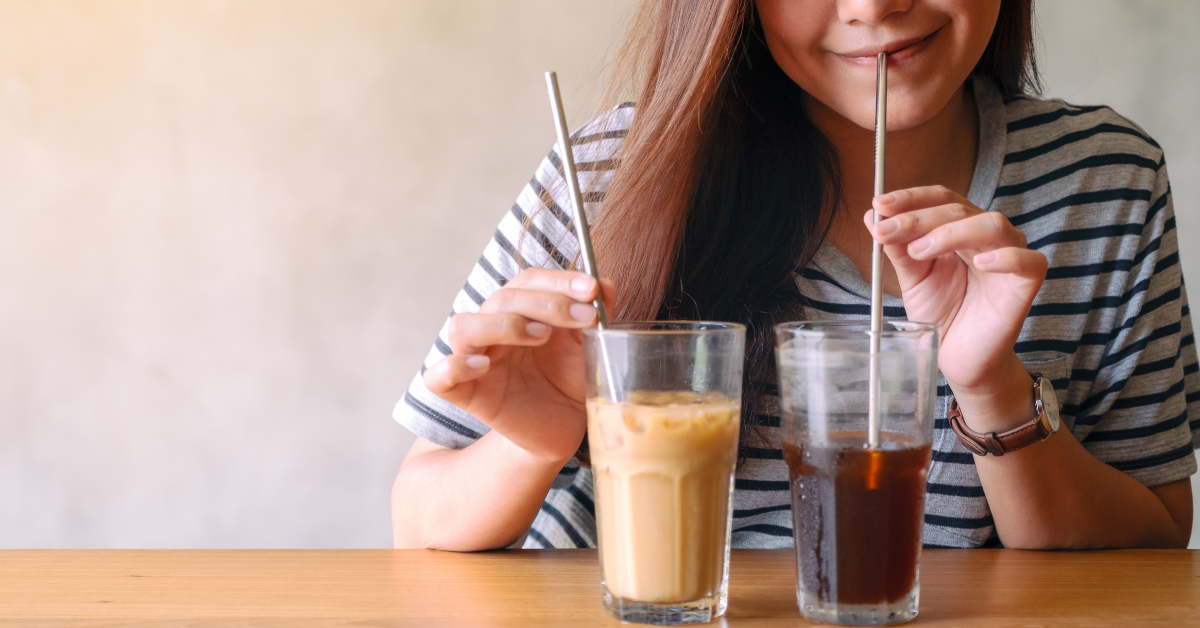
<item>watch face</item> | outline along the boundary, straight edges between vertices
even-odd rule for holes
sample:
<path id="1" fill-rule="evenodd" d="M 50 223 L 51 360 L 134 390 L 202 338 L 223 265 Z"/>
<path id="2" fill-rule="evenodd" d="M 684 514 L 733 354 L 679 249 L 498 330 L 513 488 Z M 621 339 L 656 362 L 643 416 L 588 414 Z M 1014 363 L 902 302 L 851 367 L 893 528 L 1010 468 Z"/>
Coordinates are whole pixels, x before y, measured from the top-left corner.
<path id="1" fill-rule="evenodd" d="M 1059 408 L 1053 386 L 1049 379 L 1044 378 L 1040 378 L 1038 382 L 1042 404 L 1042 409 L 1046 416 L 1052 432 L 1056 432 L 1060 426 Z"/>

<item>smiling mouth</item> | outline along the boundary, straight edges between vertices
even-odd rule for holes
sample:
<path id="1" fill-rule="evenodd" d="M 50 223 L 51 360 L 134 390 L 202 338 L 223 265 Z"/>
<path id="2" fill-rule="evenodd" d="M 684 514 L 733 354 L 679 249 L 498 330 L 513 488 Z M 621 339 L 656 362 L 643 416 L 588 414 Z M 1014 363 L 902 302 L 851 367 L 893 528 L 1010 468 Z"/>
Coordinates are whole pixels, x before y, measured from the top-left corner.
<path id="1" fill-rule="evenodd" d="M 895 41 L 881 46 L 871 46 L 838 55 L 853 62 L 863 64 L 869 63 L 874 64 L 879 53 L 886 52 L 890 61 L 902 62 L 913 56 L 919 51 L 923 44 L 927 42 L 942 29 L 939 28 L 926 36 Z"/>

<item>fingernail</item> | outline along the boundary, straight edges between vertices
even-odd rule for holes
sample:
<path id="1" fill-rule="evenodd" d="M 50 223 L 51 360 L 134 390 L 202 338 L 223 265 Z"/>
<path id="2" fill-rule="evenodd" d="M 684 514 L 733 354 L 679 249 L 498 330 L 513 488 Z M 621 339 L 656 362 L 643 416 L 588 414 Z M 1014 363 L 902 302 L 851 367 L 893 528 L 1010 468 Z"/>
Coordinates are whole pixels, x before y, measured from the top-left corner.
<path id="1" fill-rule="evenodd" d="M 880 204 L 890 204 L 896 200 L 896 196 L 891 193 L 878 196 L 875 200 Z"/>
<path id="2" fill-rule="evenodd" d="M 897 221 L 889 219 L 876 224 L 875 227 L 876 233 L 880 235 L 888 235 L 896 231 L 899 227 Z"/>
<path id="3" fill-rule="evenodd" d="M 575 319 L 581 322 L 591 322 L 595 316 L 595 310 L 593 306 L 582 303 L 574 303 L 569 308 L 569 314 Z"/>
<path id="4" fill-rule="evenodd" d="M 589 295 L 594 287 L 594 279 L 586 275 L 582 275 L 574 278 L 571 283 L 572 290 L 581 295 Z"/>
<path id="5" fill-rule="evenodd" d="M 909 254 L 919 254 L 930 248 L 932 244 L 932 240 L 929 236 L 925 236 L 909 244 L 908 248 Z"/>
<path id="6" fill-rule="evenodd" d="M 987 252 L 976 255 L 973 262 L 977 265 L 987 265 L 995 262 L 998 258 L 998 253 L 994 252 Z"/>
<path id="7" fill-rule="evenodd" d="M 466 358 L 465 362 L 468 367 L 472 369 L 479 370 L 486 368 L 490 361 L 487 356 L 479 355 L 474 355 Z"/>
<path id="8" fill-rule="evenodd" d="M 526 333 L 530 336 L 536 338 L 540 338 L 544 337 L 550 333 L 551 327 L 547 324 L 535 321 L 532 321 L 526 324 Z"/>

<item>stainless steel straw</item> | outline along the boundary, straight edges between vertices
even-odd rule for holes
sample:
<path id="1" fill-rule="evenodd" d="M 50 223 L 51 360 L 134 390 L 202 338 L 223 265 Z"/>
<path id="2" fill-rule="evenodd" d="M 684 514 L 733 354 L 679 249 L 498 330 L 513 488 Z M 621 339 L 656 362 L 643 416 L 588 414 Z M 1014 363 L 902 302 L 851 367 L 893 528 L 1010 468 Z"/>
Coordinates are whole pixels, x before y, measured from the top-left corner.
<path id="1" fill-rule="evenodd" d="M 873 240 L 871 290 L 871 329 L 868 404 L 868 445 L 872 448 L 880 448 L 880 409 L 879 405 L 880 387 L 880 351 L 882 328 L 882 244 Z M 880 52 L 877 58 L 877 76 L 875 145 L 874 197 L 885 194 L 886 122 L 887 92 L 887 53 Z M 880 219 L 879 213 L 873 209 L 873 222 L 878 223 Z"/>
<path id="2" fill-rule="evenodd" d="M 564 173 L 568 188 L 574 216 L 573 220 L 581 254 L 584 270 L 599 283 L 599 276 L 592 245 L 591 238 L 571 145 L 567 123 L 556 73 L 552 71 L 545 74 L 555 124 L 562 157 Z M 604 336 L 599 335 L 600 347 L 613 401 L 620 403 L 622 395 L 617 385 L 617 380 L 604 341 Z M 598 313 L 598 329 L 603 331 L 608 329 L 609 323 L 602 291 L 598 291 L 596 299 L 592 302 Z"/>

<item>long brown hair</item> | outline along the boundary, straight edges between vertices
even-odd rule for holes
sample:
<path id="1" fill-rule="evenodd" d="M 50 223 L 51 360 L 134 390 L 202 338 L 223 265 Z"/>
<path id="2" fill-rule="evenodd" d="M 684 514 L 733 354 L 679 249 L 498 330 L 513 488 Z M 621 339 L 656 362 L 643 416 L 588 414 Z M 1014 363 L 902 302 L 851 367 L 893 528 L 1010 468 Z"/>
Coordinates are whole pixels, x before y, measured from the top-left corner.
<path id="1" fill-rule="evenodd" d="M 618 169 L 607 192 L 593 232 L 601 273 L 620 286 L 615 320 L 688 319 L 736 321 L 749 327 L 743 417 L 748 425 L 757 424 L 759 397 L 773 386 L 773 323 L 802 314 L 803 298 L 797 291 L 793 275 L 811 260 L 827 233 L 841 190 L 836 150 L 804 114 L 801 89 L 779 68 L 765 45 L 752 0 L 646 0 L 634 20 L 628 40 L 616 61 L 618 77 L 636 76 L 636 115 L 624 143 Z M 1033 57 L 1032 0 L 1003 0 L 994 34 L 974 71 L 992 79 L 1009 99 L 1038 84 Z"/>

